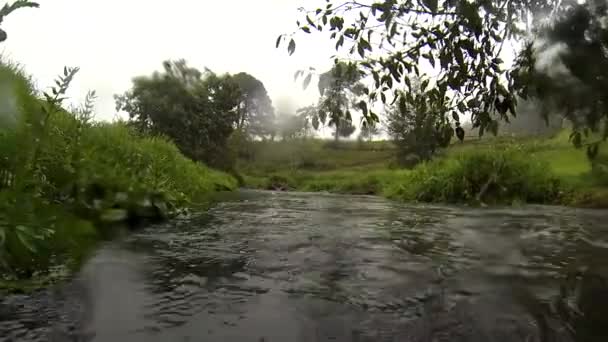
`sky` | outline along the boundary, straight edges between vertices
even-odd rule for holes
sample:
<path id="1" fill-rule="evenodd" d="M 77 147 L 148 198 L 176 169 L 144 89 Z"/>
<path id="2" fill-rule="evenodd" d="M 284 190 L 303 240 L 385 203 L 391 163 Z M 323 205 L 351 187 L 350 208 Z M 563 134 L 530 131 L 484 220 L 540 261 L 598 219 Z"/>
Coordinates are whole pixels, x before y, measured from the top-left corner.
<path id="1" fill-rule="evenodd" d="M 2 27 L 8 34 L 8 39 L 0 45 L 0 54 L 22 64 L 41 90 L 47 90 L 65 65 L 80 68 L 68 94 L 72 103 L 77 104 L 83 101 L 88 89 L 97 91 L 96 120 L 114 120 L 116 113 L 113 95 L 129 90 L 132 77 L 149 74 L 162 68 L 162 60 L 185 58 L 191 66 L 201 69 L 207 67 L 218 73 L 230 73 L 247 72 L 262 81 L 278 110 L 293 110 L 316 102 L 319 94 L 314 85 L 303 91 L 301 82 L 295 83 L 293 76 L 297 70 L 313 67 L 323 71 L 331 67 L 334 42 L 319 34 L 298 37 L 296 54 L 289 56 L 285 47 L 274 48 L 278 34 L 293 32 L 296 28 L 295 21 L 299 18 L 298 7 L 312 8 L 323 0 L 241 0 L 221 1 L 199 0 L 39 0 L 40 9 L 19 9 L 4 20 Z"/>

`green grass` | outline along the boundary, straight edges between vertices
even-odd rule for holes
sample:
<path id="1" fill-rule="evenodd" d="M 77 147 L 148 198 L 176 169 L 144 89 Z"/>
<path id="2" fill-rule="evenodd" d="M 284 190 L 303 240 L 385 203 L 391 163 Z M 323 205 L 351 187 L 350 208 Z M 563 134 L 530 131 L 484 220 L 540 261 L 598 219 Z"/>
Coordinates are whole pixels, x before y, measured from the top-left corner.
<path id="1" fill-rule="evenodd" d="M 387 142 L 359 142 L 347 141 L 336 143 L 330 140 L 309 139 L 305 140 L 295 140 L 287 142 L 254 142 L 250 148 L 251 157 L 247 160 L 239 159 L 238 168 L 243 174 L 251 176 L 263 176 L 273 172 L 301 170 L 319 172 L 323 171 L 368 169 L 373 168 L 380 169 L 388 167 L 393 158 L 394 146 Z"/>
<path id="2" fill-rule="evenodd" d="M 493 137 L 453 144 L 428 163 L 422 164 L 411 170 L 400 169 L 395 166 L 393 145 L 386 142 L 362 143 L 344 141 L 338 149 L 332 142 L 317 140 L 267 143 L 252 159 L 239 162 L 247 186 L 266 189 L 286 189 L 304 191 L 321 191 L 350 194 L 375 194 L 405 201 L 458 202 L 477 202 L 479 193 L 492 174 L 497 178 L 484 192 L 481 201 L 491 203 L 507 203 L 522 202 L 560 204 L 580 206 L 608 207 L 608 192 L 605 184 L 601 186 L 599 178 L 591 173 L 592 168 L 584 149 L 575 149 L 568 139 L 569 133 L 565 130 L 556 136 L 539 138 Z M 608 146 L 604 146 L 599 157 L 608 156 Z"/>

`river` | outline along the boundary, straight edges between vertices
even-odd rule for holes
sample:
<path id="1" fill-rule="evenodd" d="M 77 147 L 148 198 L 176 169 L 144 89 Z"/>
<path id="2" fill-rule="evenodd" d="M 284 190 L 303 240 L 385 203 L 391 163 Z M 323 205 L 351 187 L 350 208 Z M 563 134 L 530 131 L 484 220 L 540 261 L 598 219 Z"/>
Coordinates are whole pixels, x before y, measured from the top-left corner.
<path id="1" fill-rule="evenodd" d="M 250 341 L 254 342 L 333 341 L 491 342 L 496 341 L 608 341 L 608 216 L 607 212 L 555 207 L 529 206 L 518 208 L 476 208 L 401 204 L 369 196 L 243 191 L 193 217 L 153 226 L 102 245 L 71 281 L 31 295 L 13 295 L 0 302 L 0 341 L 84 341 L 139 342 Z"/>

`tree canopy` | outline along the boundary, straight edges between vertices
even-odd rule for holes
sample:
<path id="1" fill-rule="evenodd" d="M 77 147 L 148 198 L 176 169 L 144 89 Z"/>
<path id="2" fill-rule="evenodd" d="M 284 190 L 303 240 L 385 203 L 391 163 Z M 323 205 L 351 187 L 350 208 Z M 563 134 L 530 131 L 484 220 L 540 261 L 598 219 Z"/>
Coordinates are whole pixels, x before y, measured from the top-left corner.
<path id="1" fill-rule="evenodd" d="M 123 110 L 127 112 L 133 125 L 141 131 L 165 135 L 171 138 L 186 155 L 196 160 L 203 161 L 213 166 L 225 168 L 230 167 L 225 159 L 225 149 L 227 140 L 233 130 L 238 114 L 237 109 L 240 93 L 238 85 L 229 74 L 219 76 L 209 70 L 203 72 L 188 66 L 185 60 L 164 61 L 163 72 L 155 72 L 150 76 L 142 76 L 134 78 L 132 88 L 123 94 L 115 96 L 118 111 Z"/>
<path id="2" fill-rule="evenodd" d="M 275 118 L 274 108 L 263 83 L 250 74 L 243 72 L 233 75 L 233 79 L 239 87 L 240 91 L 238 110 L 238 117 L 236 127 L 239 130 L 245 131 L 253 137 L 261 137 L 274 136 L 275 132 L 274 122 Z"/>
<path id="3" fill-rule="evenodd" d="M 349 137 L 355 132 L 356 128 L 353 124 L 352 120 L 348 120 L 343 118 L 336 123 L 338 124 L 334 124 L 335 135 L 335 139 L 338 140 L 339 137 L 347 138 Z"/>
<path id="4" fill-rule="evenodd" d="M 479 128 L 481 135 L 486 129 L 498 126 L 495 121 L 515 115 L 518 98 L 539 97 L 548 107 L 564 109 L 575 124 L 573 139 L 577 145 L 581 145 L 581 132 L 600 132 L 604 141 L 608 136 L 608 99 L 603 87 L 608 78 L 606 50 L 608 37 L 608 27 L 603 24 L 608 14 L 608 6 L 605 0 L 590 0 L 583 2 L 572 0 L 410 0 L 342 1 L 328 0 L 324 8 L 302 9 L 302 17 L 297 21 L 298 31 L 277 37 L 277 47 L 285 42 L 290 55 L 296 51 L 296 34 L 309 34 L 328 30 L 338 53 L 335 61 L 347 60 L 371 85 L 364 90 L 368 104 L 377 101 L 393 103 L 401 100 L 414 106 L 416 100 L 412 95 L 412 78 L 421 79 L 421 93 L 440 114 L 450 119 L 456 129 L 463 114 L 470 116 L 474 127 Z M 515 46 L 517 57 L 515 63 L 510 64 L 503 62 L 505 46 Z M 378 117 L 368 106 L 360 106 L 368 122 L 378 121 Z M 589 147 L 597 146 L 598 142 L 591 141 Z M 555 69 L 563 71 L 562 75 L 556 74 Z"/>

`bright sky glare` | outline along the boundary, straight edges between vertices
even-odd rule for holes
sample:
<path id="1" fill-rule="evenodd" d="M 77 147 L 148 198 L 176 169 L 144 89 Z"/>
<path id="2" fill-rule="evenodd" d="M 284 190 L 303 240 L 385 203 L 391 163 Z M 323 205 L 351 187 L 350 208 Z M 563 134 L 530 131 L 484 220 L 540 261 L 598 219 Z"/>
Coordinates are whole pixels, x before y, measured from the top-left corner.
<path id="1" fill-rule="evenodd" d="M 40 9 L 20 9 L 5 19 L 3 26 L 9 38 L 0 48 L 0 52 L 12 60 L 23 64 L 41 89 L 51 86 L 56 75 L 62 71 L 64 65 L 81 67 L 69 94 L 73 103 L 80 103 L 89 89 L 95 89 L 98 95 L 96 114 L 97 120 L 112 120 L 116 113 L 113 95 L 129 89 L 133 76 L 148 75 L 161 68 L 162 60 L 185 58 L 191 66 L 201 69 L 207 67 L 218 73 L 235 73 L 243 71 L 251 74 L 263 82 L 279 110 L 292 110 L 316 102 L 318 93 L 314 85 L 303 91 L 301 85 L 292 81 L 296 70 L 313 66 L 320 70 L 328 69 L 333 64 L 329 57 L 335 52 L 332 42 L 322 35 L 316 34 L 299 39 L 296 53 L 290 57 L 284 47 L 275 49 L 277 35 L 295 30 L 295 20 L 299 17 L 297 9 L 305 4 L 307 8 L 325 1 L 297 0 L 239 0 L 225 1 L 191 0 L 39 0 Z"/>

